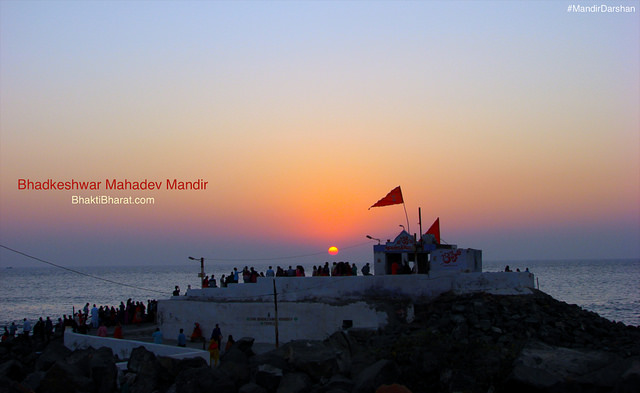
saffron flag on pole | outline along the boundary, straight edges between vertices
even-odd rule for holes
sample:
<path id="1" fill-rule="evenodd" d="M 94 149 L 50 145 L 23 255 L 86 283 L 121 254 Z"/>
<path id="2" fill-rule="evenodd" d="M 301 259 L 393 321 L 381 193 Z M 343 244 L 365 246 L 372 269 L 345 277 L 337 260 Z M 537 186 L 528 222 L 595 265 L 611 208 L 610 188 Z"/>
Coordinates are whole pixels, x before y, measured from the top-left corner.
<path id="1" fill-rule="evenodd" d="M 440 232 L 439 221 L 439 217 L 438 217 L 431 226 L 426 233 L 426 234 L 430 234 L 434 235 L 437 244 L 440 244 Z"/>
<path id="2" fill-rule="evenodd" d="M 369 208 L 370 209 L 374 207 L 379 207 L 398 204 L 404 203 L 400 186 L 398 186 L 388 193 L 385 197 L 381 199 Z"/>

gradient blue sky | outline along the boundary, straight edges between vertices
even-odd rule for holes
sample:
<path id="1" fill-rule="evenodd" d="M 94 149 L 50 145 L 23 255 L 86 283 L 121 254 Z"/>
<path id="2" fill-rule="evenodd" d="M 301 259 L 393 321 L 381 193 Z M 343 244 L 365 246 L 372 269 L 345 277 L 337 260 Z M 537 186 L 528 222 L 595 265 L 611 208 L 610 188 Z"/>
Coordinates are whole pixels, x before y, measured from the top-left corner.
<path id="1" fill-rule="evenodd" d="M 80 2 L 2 1 L 0 10 L 0 243 L 63 265 L 182 263 L 188 255 L 216 258 L 256 258 L 322 253 L 333 244 L 343 249 L 337 259 L 365 262 L 373 257 L 365 235 L 392 239 L 406 222 L 402 206 L 366 209 L 398 184 L 402 186 L 412 232 L 417 232 L 417 208 L 422 207 L 424 227 L 440 216 L 443 239 L 460 246 L 484 249 L 485 260 L 640 258 L 640 6 L 638 1 L 600 2 L 635 6 L 633 13 L 568 13 L 570 1 L 280 2 Z M 203 179 L 210 183 L 206 191 L 89 192 L 17 190 L 19 178 L 102 181 L 113 178 L 134 180 Z M 155 196 L 154 206 L 73 206 L 69 199 L 72 195 Z M 0 265 L 24 265 L 29 261 L 0 249 Z M 312 257 L 319 263 L 333 258 L 326 254 Z"/>

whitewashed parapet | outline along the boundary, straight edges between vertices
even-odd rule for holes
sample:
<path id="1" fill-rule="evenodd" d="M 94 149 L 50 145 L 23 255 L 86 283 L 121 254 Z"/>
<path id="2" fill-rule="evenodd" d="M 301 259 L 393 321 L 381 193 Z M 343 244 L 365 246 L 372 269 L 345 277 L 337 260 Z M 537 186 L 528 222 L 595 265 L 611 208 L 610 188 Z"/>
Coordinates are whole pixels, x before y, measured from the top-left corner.
<path id="1" fill-rule="evenodd" d="M 316 301 L 331 303 L 335 302 L 356 301 L 379 298 L 406 298 L 415 301 L 431 298 L 448 291 L 465 292 L 482 292 L 512 294 L 530 293 L 526 288 L 534 288 L 533 274 L 526 272 L 473 273 L 457 273 L 435 277 L 424 275 L 385 275 L 333 277 L 279 277 L 275 279 L 278 302 Z M 248 302 L 269 303 L 273 301 L 273 278 L 259 278 L 257 283 L 248 283 L 232 284 L 225 288 L 190 289 L 185 296 L 172 297 L 171 300 L 187 300 L 229 302 Z"/>
<path id="2" fill-rule="evenodd" d="M 134 349 L 141 346 L 152 352 L 157 356 L 164 356 L 176 359 L 199 357 L 203 358 L 209 365 L 210 360 L 210 356 L 208 351 L 189 348 L 151 343 L 132 340 L 119 339 L 80 334 L 72 332 L 71 329 L 66 329 L 64 335 L 64 345 L 71 350 L 84 349 L 91 347 L 95 348 L 106 347 L 111 348 L 113 354 L 118 356 L 119 359 L 128 359 Z"/>

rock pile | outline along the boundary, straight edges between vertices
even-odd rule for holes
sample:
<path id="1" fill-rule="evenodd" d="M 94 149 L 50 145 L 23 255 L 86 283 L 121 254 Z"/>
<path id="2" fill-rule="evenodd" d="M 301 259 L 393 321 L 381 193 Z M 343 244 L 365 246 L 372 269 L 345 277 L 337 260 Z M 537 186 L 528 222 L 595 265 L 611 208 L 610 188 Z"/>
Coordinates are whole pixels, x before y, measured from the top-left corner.
<path id="1" fill-rule="evenodd" d="M 498 296 L 483 294 L 459 296 L 448 293 L 429 303 L 414 305 L 415 319 L 409 323 L 396 320 L 382 331 L 349 330 L 337 332 L 324 341 L 291 341 L 268 353 L 254 354 L 252 350 L 253 338 L 243 338 L 222 356 L 219 368 L 210 368 L 201 358 L 178 360 L 156 356 L 142 347 L 135 349 L 128 361 L 126 373 L 118 372 L 113 354 L 106 348 L 69 351 L 59 342 L 52 342 L 39 354 L 18 339 L 0 347 L 0 393 L 34 392 L 41 393 L 68 392 L 195 393 L 199 392 L 232 393 L 373 393 L 384 384 L 401 383 L 414 392 L 640 392 L 640 328 L 609 321 L 576 306 L 560 302 L 537 290 L 532 296 Z"/>

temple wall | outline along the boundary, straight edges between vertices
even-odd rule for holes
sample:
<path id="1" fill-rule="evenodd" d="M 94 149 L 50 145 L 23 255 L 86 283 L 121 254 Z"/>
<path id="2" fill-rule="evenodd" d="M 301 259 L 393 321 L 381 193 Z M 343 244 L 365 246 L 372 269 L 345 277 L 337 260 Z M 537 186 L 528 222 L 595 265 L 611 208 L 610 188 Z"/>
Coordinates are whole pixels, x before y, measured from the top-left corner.
<path id="1" fill-rule="evenodd" d="M 166 300 L 160 300 L 158 306 L 158 322 L 165 337 L 174 337 L 182 327 L 186 334 L 190 334 L 196 321 L 201 325 L 204 334 L 208 339 L 216 323 L 220 325 L 225 341 L 230 333 L 236 339 L 247 336 L 255 338 L 257 343 L 275 343 L 275 325 L 274 282 L 276 287 L 278 304 L 278 330 L 280 343 L 296 339 L 324 339 L 348 323 L 354 328 L 375 329 L 385 326 L 388 322 L 388 311 L 397 312 L 401 310 L 383 310 L 380 305 L 386 301 L 396 299 L 398 304 L 427 300 L 447 291 L 453 291 L 461 294 L 481 291 L 497 294 L 529 294 L 534 285 L 533 275 L 529 273 L 499 272 L 495 273 L 464 273 L 438 277 L 430 277 L 426 275 L 402 275 L 323 277 L 291 277 L 261 278 L 254 284 L 232 284 L 225 288 L 192 289 L 184 296 L 175 296 Z"/>

